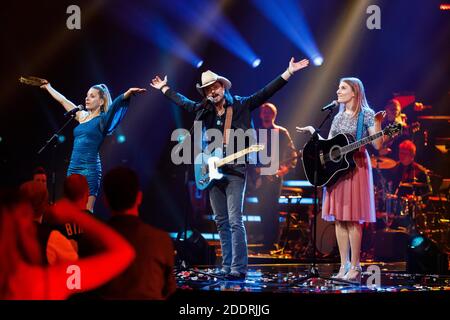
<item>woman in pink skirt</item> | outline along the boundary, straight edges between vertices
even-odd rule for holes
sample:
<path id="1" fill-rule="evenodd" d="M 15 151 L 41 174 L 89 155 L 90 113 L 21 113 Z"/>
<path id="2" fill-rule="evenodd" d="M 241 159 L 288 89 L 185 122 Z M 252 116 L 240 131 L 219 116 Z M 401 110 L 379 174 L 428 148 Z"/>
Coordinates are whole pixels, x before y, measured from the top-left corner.
<path id="1" fill-rule="evenodd" d="M 361 278 L 360 255 L 363 222 L 376 222 L 372 170 L 369 156 L 364 147 L 355 153 L 354 158 L 356 164 L 355 168 L 348 172 L 330 187 L 324 188 L 324 196 L 322 206 L 322 218 L 327 221 L 335 221 L 337 243 L 340 251 L 341 266 L 339 272 L 332 277 L 360 283 Z M 334 117 L 328 137 L 333 137 L 341 133 L 349 133 L 356 137 L 359 114 L 363 111 L 363 126 L 362 137 L 373 134 L 381 130 L 381 123 L 385 115 L 384 111 L 376 113 L 368 106 L 362 82 L 356 78 L 342 78 L 337 91 L 338 102 L 342 105 L 339 113 Z M 382 138 L 372 141 L 375 148 L 380 150 L 382 143 Z M 311 131 L 311 127 L 307 127 L 302 131 Z M 351 258 L 348 252 L 351 248 Z"/>

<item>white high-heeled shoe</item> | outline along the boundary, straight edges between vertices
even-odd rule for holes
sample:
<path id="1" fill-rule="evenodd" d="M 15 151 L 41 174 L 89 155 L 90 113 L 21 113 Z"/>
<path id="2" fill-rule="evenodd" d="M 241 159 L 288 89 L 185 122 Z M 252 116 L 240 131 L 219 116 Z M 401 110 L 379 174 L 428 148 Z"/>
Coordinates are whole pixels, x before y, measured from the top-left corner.
<path id="1" fill-rule="evenodd" d="M 349 272 L 344 276 L 343 280 L 344 280 L 360 285 L 361 283 L 361 281 L 362 269 L 360 265 L 354 266 L 352 265 L 350 268 Z"/>
<path id="2" fill-rule="evenodd" d="M 337 274 L 334 275 L 330 278 L 337 279 L 343 279 L 345 276 L 349 271 L 351 267 L 350 261 L 345 264 L 340 266 L 340 268 Z"/>

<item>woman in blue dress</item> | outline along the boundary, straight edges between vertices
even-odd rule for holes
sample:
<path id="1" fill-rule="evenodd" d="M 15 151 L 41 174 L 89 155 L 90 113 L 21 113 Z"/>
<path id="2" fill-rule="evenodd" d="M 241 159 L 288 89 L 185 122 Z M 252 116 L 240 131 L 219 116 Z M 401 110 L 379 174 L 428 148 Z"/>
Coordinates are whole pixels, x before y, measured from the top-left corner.
<path id="1" fill-rule="evenodd" d="M 89 196 L 87 206 L 92 213 L 100 185 L 101 177 L 101 163 L 99 154 L 99 150 L 106 136 L 112 133 L 124 116 L 128 108 L 131 95 L 143 92 L 147 90 L 140 88 L 131 88 L 112 101 L 107 85 L 99 84 L 91 87 L 88 91 L 85 100 L 85 111 L 81 111 L 77 112 L 75 118 L 79 123 L 74 130 L 74 142 L 73 149 L 67 175 L 70 175 L 75 173 L 84 175 L 87 178 L 89 186 Z M 78 107 L 52 87 L 46 80 L 41 88 L 47 90 L 53 98 L 59 102 L 67 111 Z"/>

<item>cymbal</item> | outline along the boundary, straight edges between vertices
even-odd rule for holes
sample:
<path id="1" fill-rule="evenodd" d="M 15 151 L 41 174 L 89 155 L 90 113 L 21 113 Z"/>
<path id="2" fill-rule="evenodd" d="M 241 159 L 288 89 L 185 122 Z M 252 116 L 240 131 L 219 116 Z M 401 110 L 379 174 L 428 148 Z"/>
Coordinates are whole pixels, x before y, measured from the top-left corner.
<path id="1" fill-rule="evenodd" d="M 427 185 L 426 183 L 418 182 L 401 182 L 399 185 L 399 187 L 413 188 L 422 187 L 427 187 Z"/>
<path id="2" fill-rule="evenodd" d="M 371 156 L 371 160 L 372 168 L 385 169 L 390 169 L 396 166 L 396 161 L 390 158 L 381 156 Z"/>

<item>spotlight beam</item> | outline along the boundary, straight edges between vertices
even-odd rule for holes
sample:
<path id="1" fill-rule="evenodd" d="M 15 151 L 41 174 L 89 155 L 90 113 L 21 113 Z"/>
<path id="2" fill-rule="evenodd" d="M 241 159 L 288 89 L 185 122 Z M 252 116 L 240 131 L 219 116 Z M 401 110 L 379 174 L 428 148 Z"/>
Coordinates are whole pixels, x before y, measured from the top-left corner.
<path id="1" fill-rule="evenodd" d="M 203 0 L 183 1 L 172 1 L 172 6 L 169 10 L 166 5 L 162 5 L 162 8 L 166 9 L 168 13 L 174 15 L 185 22 L 194 26 L 213 41 L 217 43 L 242 60 L 246 62 L 251 66 L 258 57 L 251 48 L 239 32 L 227 18 L 221 13 L 222 9 L 222 5 L 217 2 L 212 2 Z"/>
<path id="2" fill-rule="evenodd" d="M 300 7 L 296 1 L 290 0 L 277 1 L 267 0 L 253 0 L 254 6 L 270 21 L 289 39 L 303 52 L 311 59 L 314 60 L 315 58 L 322 57 L 317 47 L 305 17 L 304 16 Z"/>
<path id="3" fill-rule="evenodd" d="M 132 32 L 144 38 L 158 47 L 176 56 L 197 68 L 200 63 L 201 66 L 202 59 L 195 54 L 191 49 L 166 23 L 163 19 L 159 17 L 146 12 L 147 10 L 139 9 L 134 6 L 115 10 L 115 14 L 122 25 L 128 27 Z"/>

